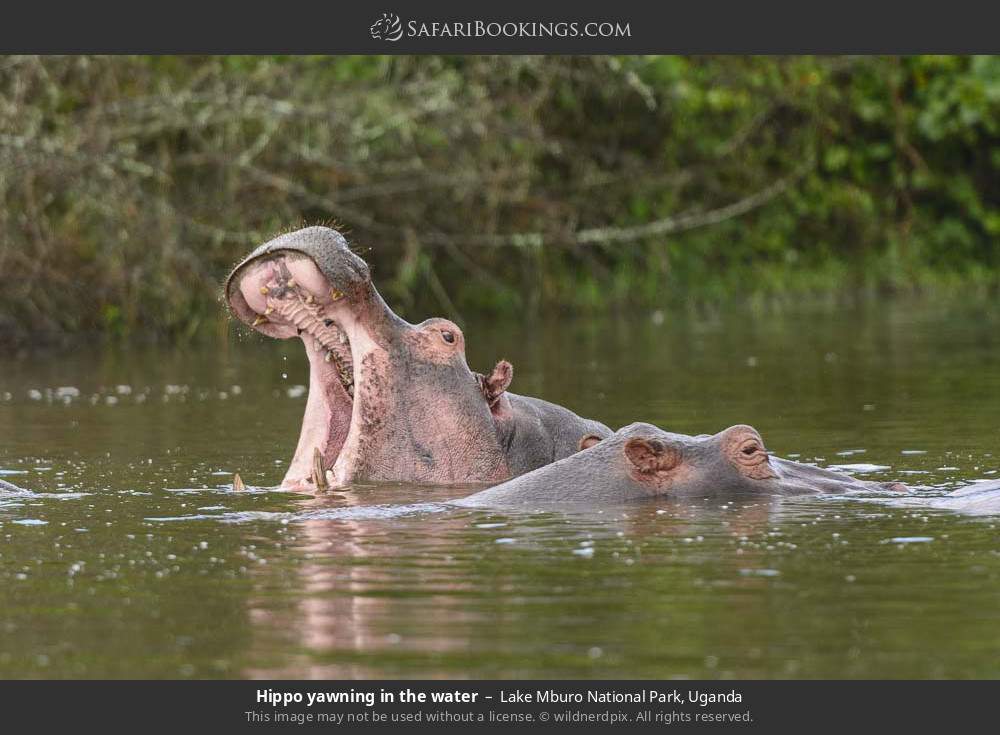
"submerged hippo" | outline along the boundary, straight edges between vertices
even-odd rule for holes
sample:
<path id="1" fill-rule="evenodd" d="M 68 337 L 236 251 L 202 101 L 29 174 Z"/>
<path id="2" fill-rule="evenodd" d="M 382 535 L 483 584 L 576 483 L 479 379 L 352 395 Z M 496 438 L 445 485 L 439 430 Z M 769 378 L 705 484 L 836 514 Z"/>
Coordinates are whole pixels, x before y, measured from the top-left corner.
<path id="1" fill-rule="evenodd" d="M 680 497 L 716 494 L 755 494 L 794 495 L 812 493 L 841 493 L 853 490 L 907 490 L 901 483 L 876 483 L 859 480 L 845 474 L 770 456 L 758 431 L 747 425 L 733 426 L 714 435 L 692 436 L 670 433 L 646 423 L 634 423 L 605 438 L 595 434 L 582 437 L 580 444 L 583 451 L 527 474 L 454 502 L 461 506 L 488 507 L 547 504 L 555 501 L 591 504 L 620 502 L 660 496 Z"/>
<path id="2" fill-rule="evenodd" d="M 341 233 L 327 227 L 310 227 L 279 236 L 256 249 L 232 271 L 225 285 L 225 297 L 235 316 L 261 333 L 277 338 L 302 338 L 310 365 L 309 393 L 298 444 L 282 486 L 300 488 L 346 484 L 356 480 L 408 481 L 441 484 L 476 482 L 501 482 L 577 452 L 581 435 L 610 436 L 609 428 L 549 402 L 506 392 L 514 373 L 510 364 L 501 360 L 489 376 L 473 373 L 466 364 L 464 335 L 453 322 L 435 317 L 413 326 L 396 315 L 385 303 L 372 283 L 367 263 L 351 251 Z"/>

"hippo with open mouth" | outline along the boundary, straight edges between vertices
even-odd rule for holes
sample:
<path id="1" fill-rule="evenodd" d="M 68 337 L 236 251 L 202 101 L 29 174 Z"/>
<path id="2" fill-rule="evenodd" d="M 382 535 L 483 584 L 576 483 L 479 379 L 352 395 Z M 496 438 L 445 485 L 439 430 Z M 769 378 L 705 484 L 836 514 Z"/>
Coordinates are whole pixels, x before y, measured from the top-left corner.
<path id="1" fill-rule="evenodd" d="M 579 443 L 583 451 L 532 472 L 454 502 L 458 505 L 475 507 L 534 506 L 563 502 L 595 505 L 636 500 L 659 496 L 679 498 L 712 495 L 797 495 L 813 493 L 841 493 L 857 490 L 907 491 L 904 484 L 862 481 L 840 472 L 769 456 L 760 433 L 751 426 L 737 425 L 713 435 L 692 436 L 667 432 L 647 423 L 634 423 L 605 438 L 595 434 L 582 437 Z"/>
<path id="2" fill-rule="evenodd" d="M 582 435 L 610 436 L 610 429 L 598 422 L 585 419 L 558 405 L 506 392 L 513 375 L 511 364 L 501 360 L 489 376 L 472 372 L 466 363 L 464 334 L 453 322 L 435 317 L 413 326 L 396 315 L 385 303 L 372 283 L 368 265 L 350 249 L 344 237 L 334 229 L 316 226 L 284 234 L 258 247 L 232 271 L 225 285 L 226 301 L 235 316 L 261 333 L 278 339 L 301 338 L 310 364 L 309 393 L 297 448 L 282 484 L 285 488 L 316 489 L 362 480 L 399 481 L 441 484 L 480 482 L 497 483 L 577 452 Z"/>

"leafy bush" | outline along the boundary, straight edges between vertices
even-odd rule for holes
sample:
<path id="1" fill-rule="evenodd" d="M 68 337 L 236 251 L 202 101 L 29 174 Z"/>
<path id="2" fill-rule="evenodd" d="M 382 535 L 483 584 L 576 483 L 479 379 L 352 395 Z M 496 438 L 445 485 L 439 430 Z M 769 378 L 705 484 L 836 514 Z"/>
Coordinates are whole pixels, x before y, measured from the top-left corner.
<path id="1" fill-rule="evenodd" d="M 350 231 L 390 298 L 405 313 L 616 305 L 721 300 L 751 296 L 930 288 L 946 282 L 995 286 L 1000 258 L 1000 58 L 947 56 L 902 58 L 472 57 L 68 57 L 0 59 L 0 330 L 0 340 L 91 331 L 184 337 L 217 320 L 219 283 L 232 263 L 263 238 L 304 223 L 336 222 Z"/>

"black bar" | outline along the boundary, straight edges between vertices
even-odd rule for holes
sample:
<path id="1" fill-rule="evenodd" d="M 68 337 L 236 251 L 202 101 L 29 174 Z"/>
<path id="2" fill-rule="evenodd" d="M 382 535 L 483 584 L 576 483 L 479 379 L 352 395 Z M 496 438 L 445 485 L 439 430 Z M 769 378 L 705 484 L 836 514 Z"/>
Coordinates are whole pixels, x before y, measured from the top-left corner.
<path id="1" fill-rule="evenodd" d="M 141 3 L 101 10 L 91 3 L 75 3 L 57 7 L 44 3 L 20 4 L 5 8 L 0 28 L 0 52 L 95 53 L 475 53 L 916 53 L 984 53 L 1000 51 L 1000 8 L 994 3 L 902 4 L 878 3 L 854 4 L 731 0 L 590 2 L 537 3 L 520 0 L 491 4 L 446 1 L 367 3 L 285 1 L 280 3 L 202 4 L 187 8 L 175 3 Z M 402 30 L 399 39 L 373 38 L 370 29 L 385 14 L 399 17 Z M 595 22 L 628 25 L 628 36 L 586 36 L 584 25 Z M 576 35 L 566 29 L 543 31 L 541 24 L 577 23 Z M 505 32 L 524 22 L 530 34 Z M 498 35 L 486 31 L 492 23 L 501 26 Z M 431 32 L 437 22 L 437 35 L 421 35 L 421 27 Z M 482 35 L 476 35 L 477 24 L 483 24 Z"/>
<path id="2" fill-rule="evenodd" d="M 519 728 L 529 731 L 605 730 L 611 725 L 619 732 L 662 731 L 665 726 L 674 732 L 713 732 L 736 729 L 753 732 L 929 732 L 947 728 L 960 732 L 996 722 L 995 705 L 1000 683 L 991 681 L 737 681 L 731 682 L 657 681 L 413 681 L 270 681 L 266 682 L 98 681 L 15 681 L 3 683 L 4 721 L 10 732 L 55 732 L 57 728 L 97 724 L 102 732 L 241 732 L 282 727 L 344 727 L 355 733 L 375 729 L 468 731 L 472 728 Z M 334 695 L 347 701 L 308 703 L 310 694 Z"/>

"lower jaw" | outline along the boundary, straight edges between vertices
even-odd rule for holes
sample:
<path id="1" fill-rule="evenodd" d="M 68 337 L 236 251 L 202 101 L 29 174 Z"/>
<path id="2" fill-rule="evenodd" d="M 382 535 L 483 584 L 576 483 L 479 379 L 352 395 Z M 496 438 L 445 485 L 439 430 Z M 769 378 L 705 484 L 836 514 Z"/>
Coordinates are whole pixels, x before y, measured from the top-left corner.
<path id="1" fill-rule="evenodd" d="M 307 489 L 314 488 L 312 481 L 315 450 L 319 451 L 325 470 L 333 467 L 340 455 L 350 430 L 354 402 L 340 381 L 336 364 L 325 360 L 325 354 L 312 348 L 309 340 L 304 340 L 310 367 L 309 391 L 299 438 L 294 455 L 281 486 L 287 489 Z"/>
<path id="2" fill-rule="evenodd" d="M 345 432 L 334 461 L 327 465 L 329 482 L 334 486 L 343 486 L 353 481 L 362 451 L 362 428 L 367 425 L 363 412 L 374 408 L 383 408 L 371 393 L 372 388 L 367 382 L 380 383 L 379 376 L 384 374 L 380 366 L 384 365 L 385 352 L 377 345 L 370 333 L 350 314 L 347 318 L 341 319 L 338 325 L 348 338 L 351 348 L 354 394 L 349 410 Z"/>

